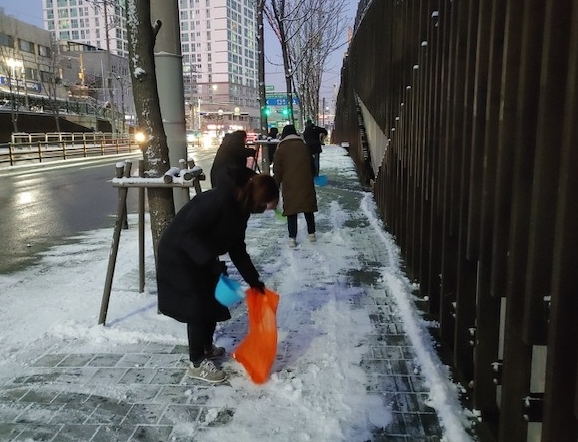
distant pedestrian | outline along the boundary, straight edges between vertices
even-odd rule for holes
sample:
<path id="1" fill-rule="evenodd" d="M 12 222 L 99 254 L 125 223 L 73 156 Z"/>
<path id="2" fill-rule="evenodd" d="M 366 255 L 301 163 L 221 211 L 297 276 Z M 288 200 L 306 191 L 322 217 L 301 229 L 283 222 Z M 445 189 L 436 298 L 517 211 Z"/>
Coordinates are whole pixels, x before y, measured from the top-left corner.
<path id="1" fill-rule="evenodd" d="M 247 162 L 247 158 L 255 156 L 255 149 L 246 147 L 247 133 L 243 130 L 238 130 L 231 133 L 226 134 L 223 139 L 221 144 L 216 153 L 210 173 L 211 186 L 216 187 L 218 183 L 218 178 L 222 171 L 228 167 L 242 169 L 246 168 Z"/>
<path id="2" fill-rule="evenodd" d="M 218 280 L 224 269 L 219 256 L 227 253 L 243 278 L 250 286 L 264 293 L 264 285 L 246 249 L 245 238 L 248 219 L 252 213 L 260 213 L 277 206 L 279 195 L 278 186 L 270 175 L 258 175 L 249 169 L 229 168 L 230 174 L 221 176 L 217 187 L 197 195 L 178 212 L 161 237 L 158 249 L 157 278 L 158 292 L 158 308 L 161 313 L 187 324 L 190 363 L 186 373 L 189 377 L 212 383 L 219 383 L 226 379 L 226 373 L 216 367 L 212 360 L 225 355 L 225 349 L 213 345 L 213 337 L 217 322 L 231 319 L 230 311 L 215 299 L 214 293 Z"/>
<path id="3" fill-rule="evenodd" d="M 303 212 L 307 225 L 308 238 L 313 243 L 316 239 L 315 232 L 316 232 L 314 212 L 318 211 L 314 179 L 314 173 L 312 157 L 308 148 L 302 138 L 298 136 L 293 125 L 287 125 L 283 129 L 280 141 L 276 150 L 273 163 L 274 179 L 281 188 L 283 203 L 283 213 L 287 218 L 290 247 L 295 247 L 298 227 L 298 214 Z"/>
<path id="4" fill-rule="evenodd" d="M 314 176 L 318 176 L 320 171 L 320 155 L 322 151 L 322 139 L 328 135 L 327 129 L 314 125 L 310 119 L 307 119 L 305 127 L 303 133 L 303 137 L 307 145 L 314 160 L 315 169 L 314 172 Z"/>
<path id="5" fill-rule="evenodd" d="M 273 163 L 274 154 L 277 146 L 277 145 L 276 141 L 275 143 L 270 143 L 268 144 L 269 164 Z M 271 127 L 266 137 L 270 140 L 277 140 L 279 135 L 279 131 L 277 127 Z"/>

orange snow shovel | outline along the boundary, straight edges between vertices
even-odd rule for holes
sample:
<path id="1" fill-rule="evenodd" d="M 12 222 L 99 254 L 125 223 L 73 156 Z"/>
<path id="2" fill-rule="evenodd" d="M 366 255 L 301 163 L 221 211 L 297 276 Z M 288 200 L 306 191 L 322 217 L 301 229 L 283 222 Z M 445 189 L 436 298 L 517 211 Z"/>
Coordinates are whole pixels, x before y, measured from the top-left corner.
<path id="1" fill-rule="evenodd" d="M 250 288 L 246 292 L 246 300 L 248 308 L 249 329 L 247 335 L 233 353 L 233 357 L 244 366 L 253 382 L 261 384 L 267 381 L 276 356 L 277 346 L 277 336 L 276 313 L 279 301 L 279 295 L 265 287 L 265 294 L 261 294 L 258 290 Z"/>

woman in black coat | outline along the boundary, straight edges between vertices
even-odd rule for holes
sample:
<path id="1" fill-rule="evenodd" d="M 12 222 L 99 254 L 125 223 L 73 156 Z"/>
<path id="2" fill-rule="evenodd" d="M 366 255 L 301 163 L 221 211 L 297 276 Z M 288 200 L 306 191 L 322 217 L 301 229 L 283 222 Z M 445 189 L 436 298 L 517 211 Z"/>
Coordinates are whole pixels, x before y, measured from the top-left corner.
<path id="1" fill-rule="evenodd" d="M 252 287 L 263 291 L 264 285 L 246 250 L 245 233 L 250 213 L 260 213 L 276 207 L 279 199 L 279 190 L 273 178 L 267 175 L 257 175 L 249 169 L 240 171 L 234 168 L 224 175 L 220 186 L 197 195 L 178 212 L 161 237 L 158 250 L 157 280 L 159 312 L 187 324 L 190 364 L 187 373 L 190 377 L 216 383 L 226 379 L 226 374 L 216 368 L 211 359 L 224 355 L 225 349 L 213 346 L 213 336 L 217 323 L 231 318 L 229 310 L 215 299 L 214 293 L 219 277 L 223 270 L 219 256 L 227 253 L 245 281 Z"/>
<path id="2" fill-rule="evenodd" d="M 246 143 L 247 133 L 242 130 L 237 130 L 224 136 L 223 140 L 216 153 L 210 173 L 211 186 L 216 187 L 220 175 L 223 170 L 232 167 L 242 169 L 246 169 L 247 157 L 255 157 L 255 149 L 245 147 Z"/>

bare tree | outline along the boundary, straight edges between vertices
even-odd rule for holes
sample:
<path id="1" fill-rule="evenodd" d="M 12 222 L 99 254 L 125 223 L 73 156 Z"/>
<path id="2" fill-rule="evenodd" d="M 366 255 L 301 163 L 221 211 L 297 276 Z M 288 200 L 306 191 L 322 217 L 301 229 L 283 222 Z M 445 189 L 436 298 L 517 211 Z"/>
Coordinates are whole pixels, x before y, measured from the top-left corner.
<path id="1" fill-rule="evenodd" d="M 311 118 L 316 121 L 319 114 L 319 95 L 323 73 L 329 56 L 342 46 L 341 40 L 346 28 L 343 12 L 345 8 L 345 0 L 317 0 L 314 9 L 306 15 L 307 19 L 295 31 L 295 37 L 289 47 L 290 56 L 293 62 L 294 70 L 293 78 L 295 89 L 301 105 L 303 119 Z M 292 22 L 291 27 L 296 26 Z"/>
<path id="2" fill-rule="evenodd" d="M 346 0 L 269 0 L 265 7 L 265 14 L 281 45 L 283 64 L 286 79 L 287 95 L 291 122 L 294 123 L 293 108 L 293 93 L 299 98 L 303 116 L 315 119 L 319 112 L 319 94 L 324 67 L 328 57 L 342 45 L 339 41 L 346 28 L 344 17 Z"/>
<path id="3" fill-rule="evenodd" d="M 10 97 L 10 103 L 11 117 L 13 129 L 14 132 L 18 132 L 18 120 L 20 103 L 18 93 L 18 78 L 17 71 L 18 67 L 15 65 L 17 62 L 17 53 L 14 46 L 14 40 L 11 46 L 0 45 L 0 71 L 4 74 L 8 81 Z"/>
<path id="4" fill-rule="evenodd" d="M 60 132 L 60 107 L 58 101 L 58 93 L 59 87 L 62 81 L 61 75 L 58 71 L 59 63 L 58 46 L 56 41 L 52 39 L 50 51 L 49 66 L 47 71 L 43 70 L 43 66 L 37 55 L 37 64 L 40 75 L 40 80 L 48 98 L 48 103 L 49 109 L 55 120 L 55 127 L 57 132 Z"/>
<path id="5" fill-rule="evenodd" d="M 161 177 L 170 167 L 167 141 L 162 120 L 158 93 L 153 50 L 157 33 L 162 23 L 157 21 L 153 27 L 151 23 L 150 0 L 127 0 L 126 5 L 127 26 L 129 49 L 129 63 L 138 127 L 145 132 L 147 139 L 146 143 L 143 147 L 146 177 Z M 163 232 L 175 214 L 172 188 L 156 188 L 150 187 L 148 193 L 155 260 L 158 255 L 158 243 Z"/>

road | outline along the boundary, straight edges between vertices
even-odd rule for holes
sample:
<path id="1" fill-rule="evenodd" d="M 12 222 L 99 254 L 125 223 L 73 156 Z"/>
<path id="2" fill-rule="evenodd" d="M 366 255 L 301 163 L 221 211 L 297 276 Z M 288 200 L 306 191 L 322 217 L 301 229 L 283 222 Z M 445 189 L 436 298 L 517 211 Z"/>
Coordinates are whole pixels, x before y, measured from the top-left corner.
<path id="1" fill-rule="evenodd" d="M 100 158 L 71 163 L 41 167 L 25 168 L 0 168 L 0 224 L 1 228 L 0 247 L 0 274 L 7 274 L 34 264 L 39 259 L 39 254 L 56 244 L 65 244 L 78 234 L 87 231 L 102 228 L 110 228 L 112 237 L 116 216 L 118 197 L 118 190 L 111 185 L 110 181 L 115 175 L 115 165 L 118 159 Z M 208 176 L 216 148 L 204 150 L 190 150 L 189 154 Z M 133 189 L 128 194 L 127 208 L 129 213 L 136 213 L 138 209 L 137 191 Z M 208 179 L 200 184 L 205 191 L 210 185 Z M 139 161 L 137 156 L 133 160 L 133 171 Z"/>

